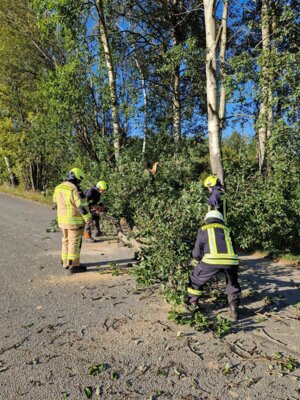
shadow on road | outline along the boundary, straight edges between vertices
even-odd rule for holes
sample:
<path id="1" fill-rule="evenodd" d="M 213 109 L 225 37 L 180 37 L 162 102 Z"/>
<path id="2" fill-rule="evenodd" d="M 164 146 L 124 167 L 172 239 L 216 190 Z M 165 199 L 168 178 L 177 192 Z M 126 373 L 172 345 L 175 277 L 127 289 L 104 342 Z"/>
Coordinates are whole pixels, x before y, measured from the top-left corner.
<path id="1" fill-rule="evenodd" d="M 253 295 L 243 299 L 243 304 L 246 306 L 251 304 L 260 300 L 264 300 L 265 304 L 261 307 L 250 309 L 253 314 L 258 311 L 262 312 L 267 312 L 271 309 L 275 309 L 279 311 L 291 305 L 294 305 L 300 301 L 300 270 L 295 263 L 295 265 L 285 265 L 273 263 L 272 260 L 265 258 L 257 258 L 259 259 L 245 260 L 247 261 L 242 263 L 240 274 L 241 285 L 243 290 L 253 287 Z"/>

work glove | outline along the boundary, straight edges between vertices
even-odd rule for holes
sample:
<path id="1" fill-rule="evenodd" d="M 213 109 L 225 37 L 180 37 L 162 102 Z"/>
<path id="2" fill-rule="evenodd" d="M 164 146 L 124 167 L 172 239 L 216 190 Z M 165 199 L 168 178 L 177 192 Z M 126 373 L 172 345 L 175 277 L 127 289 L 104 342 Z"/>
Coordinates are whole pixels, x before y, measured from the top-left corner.
<path id="1" fill-rule="evenodd" d="M 200 262 L 196 259 L 192 259 L 190 262 L 190 266 L 193 267 L 197 267 L 199 263 Z"/>
<path id="2" fill-rule="evenodd" d="M 91 212 L 98 214 L 102 212 L 106 212 L 108 211 L 108 207 L 103 204 L 100 204 L 100 205 L 92 207 L 91 210 Z"/>
<path id="3" fill-rule="evenodd" d="M 92 227 L 94 223 L 93 219 L 89 219 L 85 222 L 86 226 Z"/>

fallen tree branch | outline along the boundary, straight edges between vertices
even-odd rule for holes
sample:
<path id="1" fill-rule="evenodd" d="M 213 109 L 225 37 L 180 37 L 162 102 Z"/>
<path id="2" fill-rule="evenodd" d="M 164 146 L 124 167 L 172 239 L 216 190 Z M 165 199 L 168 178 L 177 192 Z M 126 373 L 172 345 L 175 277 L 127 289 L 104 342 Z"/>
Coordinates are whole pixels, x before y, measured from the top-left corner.
<path id="1" fill-rule="evenodd" d="M 257 313 L 257 314 L 262 316 L 269 317 L 277 319 L 284 319 L 300 322 L 298 318 L 294 318 L 286 316 L 275 314 L 267 313 L 267 312 L 265 313 Z"/>
<path id="2" fill-rule="evenodd" d="M 187 343 L 187 345 L 191 352 L 193 353 L 203 361 L 203 357 L 201 353 L 196 352 L 196 350 L 194 350 L 190 343 L 190 340 L 188 340 Z"/>
<path id="3" fill-rule="evenodd" d="M 282 345 L 286 347 L 287 347 L 287 344 L 284 343 L 271 337 L 264 329 L 259 330 L 262 332 L 264 336 L 268 338 L 268 340 L 269 340 L 274 343 L 277 344 Z"/>
<path id="4" fill-rule="evenodd" d="M 16 349 L 22 345 L 25 341 L 27 341 L 30 335 L 28 335 L 28 336 L 24 338 L 24 339 L 17 343 L 16 343 L 13 345 L 6 348 L 1 348 L 0 353 L 1 356 L 3 353 L 12 349 Z"/>

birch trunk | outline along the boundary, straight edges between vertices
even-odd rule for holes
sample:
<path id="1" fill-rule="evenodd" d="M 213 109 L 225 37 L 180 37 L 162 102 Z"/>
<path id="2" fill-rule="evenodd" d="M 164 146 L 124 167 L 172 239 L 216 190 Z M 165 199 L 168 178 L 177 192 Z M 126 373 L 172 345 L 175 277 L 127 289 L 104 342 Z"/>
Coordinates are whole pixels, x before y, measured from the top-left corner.
<path id="1" fill-rule="evenodd" d="M 4 159 L 7 169 L 10 179 L 11 185 L 14 187 L 18 186 L 17 185 L 17 181 L 15 176 L 11 169 L 8 157 L 4 156 L 3 155 Z"/>
<path id="2" fill-rule="evenodd" d="M 272 19 L 272 23 L 271 30 L 269 33 L 270 56 L 269 59 L 270 66 L 269 71 L 269 81 L 270 83 L 268 89 L 268 123 L 267 136 L 267 140 L 269 139 L 272 133 L 273 119 L 273 86 L 272 88 L 274 77 L 274 68 L 273 64 L 275 48 L 274 47 L 274 41 L 275 40 L 271 41 L 271 36 L 274 38 L 276 34 L 277 25 L 276 16 L 277 15 L 273 15 Z"/>
<path id="3" fill-rule="evenodd" d="M 228 14 L 229 0 L 224 0 L 222 16 L 222 31 L 220 41 L 220 77 L 221 81 L 220 96 L 219 108 L 220 128 L 220 135 L 222 135 L 222 130 L 224 126 L 226 109 L 226 84 L 225 86 L 226 78 L 226 55 L 227 33 L 227 22 Z"/>
<path id="4" fill-rule="evenodd" d="M 137 67 L 141 76 L 141 80 L 143 97 L 144 114 L 143 127 L 143 135 L 142 156 L 144 160 L 147 142 L 148 120 L 148 110 L 147 93 L 145 79 L 145 75 L 141 66 L 138 60 L 139 59 L 135 59 Z"/>
<path id="5" fill-rule="evenodd" d="M 173 86 L 173 119 L 174 141 L 177 146 L 181 145 L 180 144 L 181 138 L 181 112 L 180 91 L 180 68 L 181 67 L 177 66 L 175 68 Z"/>
<path id="6" fill-rule="evenodd" d="M 208 122 L 209 152 L 210 150 L 210 161 L 212 173 L 217 175 L 221 182 L 224 183 L 224 175 L 221 154 L 220 123 L 218 101 L 217 69 L 217 51 L 216 49 L 219 35 L 216 34 L 215 7 L 215 0 L 204 0 L 205 29 L 206 33 L 206 78 L 207 100 Z"/>
<path id="7" fill-rule="evenodd" d="M 261 19 L 262 25 L 261 29 L 262 35 L 262 59 L 261 82 L 261 101 L 258 118 L 258 147 L 259 169 L 261 173 L 264 168 L 266 163 L 266 152 L 267 138 L 271 135 L 269 123 L 271 123 L 272 115 L 272 111 L 270 101 L 271 101 L 272 93 L 268 77 L 269 71 L 270 43 L 270 31 L 269 27 L 268 4 L 268 0 L 263 0 L 262 3 Z"/>
<path id="8" fill-rule="evenodd" d="M 115 74 L 112 57 L 110 45 L 108 39 L 107 31 L 104 13 L 103 2 L 102 0 L 95 0 L 95 2 L 99 20 L 99 26 L 100 36 L 102 44 L 104 50 L 105 60 L 108 76 L 110 93 L 112 116 L 113 127 L 114 143 L 114 152 L 116 161 L 118 161 L 120 154 L 120 130 L 118 114 L 118 100 L 117 95 Z"/>
<path id="9" fill-rule="evenodd" d="M 173 83 L 173 127 L 174 141 L 177 147 L 179 147 L 181 139 L 181 112 L 180 89 L 180 64 L 175 66 L 174 70 Z M 179 24 L 176 18 L 172 17 L 173 33 L 172 31 L 173 46 L 178 46 L 180 43 L 180 39 Z M 173 1 L 174 8 L 178 10 L 178 14 L 181 9 L 180 5 L 180 1 Z"/>

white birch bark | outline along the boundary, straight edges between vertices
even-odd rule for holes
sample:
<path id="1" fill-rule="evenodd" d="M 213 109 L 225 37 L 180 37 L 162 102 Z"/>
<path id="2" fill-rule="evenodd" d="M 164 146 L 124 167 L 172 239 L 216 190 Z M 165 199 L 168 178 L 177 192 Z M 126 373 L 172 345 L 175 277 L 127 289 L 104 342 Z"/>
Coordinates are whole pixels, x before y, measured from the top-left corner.
<path id="1" fill-rule="evenodd" d="M 145 75 L 141 66 L 138 60 L 139 59 L 135 59 L 137 67 L 141 76 L 141 81 L 143 97 L 144 114 L 143 125 L 143 137 L 142 154 L 144 160 L 144 158 L 146 149 L 147 141 L 148 119 L 148 111 L 147 94 L 145 78 Z"/>
<path id="2" fill-rule="evenodd" d="M 226 55 L 227 33 L 227 22 L 228 14 L 229 0 L 224 0 L 223 6 L 222 19 L 222 24 L 221 22 L 222 30 L 220 40 L 220 77 L 221 81 L 219 109 L 220 129 L 220 135 L 222 134 L 222 130 L 224 126 L 225 117 L 226 109 L 226 87 L 225 83 L 226 81 Z"/>
<path id="3" fill-rule="evenodd" d="M 4 158 L 5 163 L 7 168 L 8 173 L 10 178 L 11 184 L 13 187 L 17 186 L 15 177 L 12 171 L 9 160 L 7 156 L 3 156 Z"/>
<path id="4" fill-rule="evenodd" d="M 176 66 L 175 69 L 174 73 L 173 88 L 173 123 L 174 137 L 174 141 L 177 146 L 179 146 L 181 139 L 181 112 L 180 91 L 180 70 L 179 66 Z"/>
<path id="5" fill-rule="evenodd" d="M 261 101 L 258 118 L 258 127 L 257 131 L 258 139 L 258 148 L 259 170 L 263 171 L 266 161 L 266 154 L 267 138 L 271 135 L 269 123 L 271 122 L 272 116 L 272 111 L 270 102 L 271 100 L 271 91 L 268 77 L 269 67 L 268 69 L 270 53 L 270 31 L 269 27 L 268 4 L 268 0 L 262 0 L 261 21 L 262 45 L 262 59 L 261 82 Z"/>
<path id="6" fill-rule="evenodd" d="M 174 141 L 178 148 L 180 144 L 181 138 L 181 112 L 180 89 L 180 64 L 175 66 L 174 70 L 173 83 L 173 127 Z M 172 31 L 173 46 L 178 46 L 180 43 L 180 39 L 178 29 L 178 23 L 173 18 L 173 33 Z M 172 4 L 180 10 L 180 1 L 174 0 Z"/>
<path id="7" fill-rule="evenodd" d="M 99 19 L 99 24 L 100 36 L 104 51 L 106 67 L 107 69 L 109 83 L 111 104 L 113 126 L 114 144 L 115 159 L 118 160 L 120 155 L 120 130 L 118 114 L 118 100 L 117 95 L 115 74 L 111 51 L 110 45 L 108 39 L 107 30 L 105 20 L 103 4 L 103 0 L 95 0 L 97 10 Z"/>
<path id="8" fill-rule="evenodd" d="M 219 35 L 216 34 L 215 7 L 215 0 L 204 0 L 205 29 L 206 35 L 206 78 L 207 100 L 208 122 L 208 135 L 209 141 L 210 161 L 212 173 L 217 175 L 221 182 L 224 183 L 224 175 L 221 154 L 220 125 L 218 97 L 217 72 L 217 44 Z"/>

